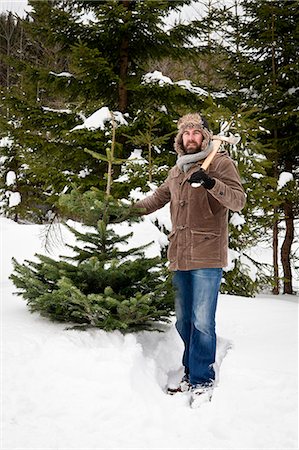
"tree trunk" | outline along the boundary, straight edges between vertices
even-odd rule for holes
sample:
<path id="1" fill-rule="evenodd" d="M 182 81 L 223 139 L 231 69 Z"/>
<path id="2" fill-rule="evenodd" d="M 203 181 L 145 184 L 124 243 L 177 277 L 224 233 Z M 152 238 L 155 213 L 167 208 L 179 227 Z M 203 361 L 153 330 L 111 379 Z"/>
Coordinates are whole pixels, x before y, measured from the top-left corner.
<path id="1" fill-rule="evenodd" d="M 293 242 L 294 236 L 294 220 L 293 207 L 292 202 L 287 202 L 283 205 L 285 217 L 286 229 L 284 241 L 282 245 L 281 252 L 281 260 L 283 268 L 284 277 L 283 286 L 283 294 L 293 294 L 292 281 L 292 274 L 290 258 L 291 251 L 291 247 Z"/>
<path id="2" fill-rule="evenodd" d="M 107 154 L 108 158 L 108 162 L 107 179 L 106 193 L 107 197 L 109 197 L 111 193 L 111 188 L 113 180 L 113 163 L 114 159 L 115 141 L 115 129 L 116 127 L 115 120 L 113 112 L 110 112 L 112 120 L 112 141 L 111 145 L 110 154 Z"/>
<path id="3" fill-rule="evenodd" d="M 119 72 L 120 79 L 118 93 L 118 107 L 119 111 L 123 113 L 127 110 L 128 100 L 128 92 L 126 84 L 129 64 L 129 39 L 127 34 L 124 34 L 121 42 L 120 49 L 120 74 Z M 130 9 L 130 0 L 121 0 L 120 2 L 124 7 L 127 10 L 125 22 L 127 22 L 128 18 L 128 14 Z"/>
<path id="4" fill-rule="evenodd" d="M 278 209 L 276 206 L 274 209 L 274 216 L 273 239 L 273 257 L 274 279 L 274 286 L 272 291 L 274 295 L 278 295 L 280 286 L 279 285 L 279 279 L 278 256 L 278 232 L 279 234 L 278 225 Z M 276 58 L 276 43 L 275 36 L 276 18 L 274 13 L 272 10 L 271 24 L 272 40 L 272 44 L 271 48 L 272 52 L 272 89 L 275 93 L 277 89 L 277 81 Z M 274 161 L 274 176 L 278 181 L 278 152 L 277 148 L 278 136 L 278 130 L 276 122 L 274 125 L 273 136 L 274 149 L 275 149 L 273 161 Z"/>
<path id="5" fill-rule="evenodd" d="M 279 278 L 278 257 L 278 222 L 277 218 L 275 218 L 273 229 L 273 236 L 272 240 L 273 246 L 273 259 L 274 279 L 274 286 L 272 292 L 275 296 L 279 294 Z M 277 212 L 276 207 L 274 210 L 274 215 L 276 216 Z"/>
<path id="6" fill-rule="evenodd" d="M 148 152 L 149 168 L 149 182 L 152 182 L 152 168 L 153 170 L 152 165 L 152 145 L 150 141 L 148 144 Z"/>
<path id="7" fill-rule="evenodd" d="M 128 69 L 129 61 L 129 40 L 125 35 L 121 43 L 120 54 L 120 75 L 119 90 L 118 107 L 119 111 L 123 113 L 126 111 L 128 103 L 128 93 L 126 83 Z"/>

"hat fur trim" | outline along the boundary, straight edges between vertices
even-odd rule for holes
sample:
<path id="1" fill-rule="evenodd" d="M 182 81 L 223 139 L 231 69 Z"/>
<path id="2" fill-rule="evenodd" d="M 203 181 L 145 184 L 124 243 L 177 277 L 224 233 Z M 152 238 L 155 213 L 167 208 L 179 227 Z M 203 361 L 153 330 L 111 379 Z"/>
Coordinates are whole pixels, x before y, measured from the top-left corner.
<path id="1" fill-rule="evenodd" d="M 212 138 L 212 134 L 205 125 L 204 121 L 200 114 L 196 113 L 190 113 L 185 115 L 180 118 L 177 125 L 179 130 L 174 143 L 174 148 L 178 155 L 183 155 L 187 153 L 184 150 L 182 137 L 185 130 L 189 128 L 199 129 L 203 135 L 203 140 L 201 146 L 201 150 L 204 151 L 207 147 L 209 143 Z"/>

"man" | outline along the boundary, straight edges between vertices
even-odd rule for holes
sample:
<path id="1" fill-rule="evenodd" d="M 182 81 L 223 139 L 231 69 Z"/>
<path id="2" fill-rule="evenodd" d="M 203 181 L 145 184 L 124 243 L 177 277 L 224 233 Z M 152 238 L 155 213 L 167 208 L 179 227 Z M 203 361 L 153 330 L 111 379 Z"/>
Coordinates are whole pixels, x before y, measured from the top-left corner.
<path id="1" fill-rule="evenodd" d="M 170 263 L 169 267 L 174 273 L 173 279 L 176 290 L 176 327 L 184 343 L 183 365 L 185 370 L 184 377 L 177 388 L 167 390 L 172 394 L 176 392 L 191 391 L 191 404 L 205 397 L 211 398 L 215 377 L 214 365 L 216 350 L 215 315 L 219 288 L 222 276 L 222 268 L 227 265 L 228 236 L 228 210 L 240 211 L 245 203 L 245 196 L 237 170 L 233 162 L 226 152 L 218 152 L 205 172 L 200 165 L 212 149 L 212 134 L 205 119 L 198 114 L 187 114 L 178 121 L 178 131 L 174 146 L 178 156 L 177 165 L 171 169 L 165 182 L 150 196 L 136 203 L 137 208 L 144 208 L 145 214 L 149 214 L 170 202 L 170 208 L 172 224 L 172 231 L 169 236 L 168 258 Z M 202 183 L 201 187 L 193 187 L 195 183 Z"/>

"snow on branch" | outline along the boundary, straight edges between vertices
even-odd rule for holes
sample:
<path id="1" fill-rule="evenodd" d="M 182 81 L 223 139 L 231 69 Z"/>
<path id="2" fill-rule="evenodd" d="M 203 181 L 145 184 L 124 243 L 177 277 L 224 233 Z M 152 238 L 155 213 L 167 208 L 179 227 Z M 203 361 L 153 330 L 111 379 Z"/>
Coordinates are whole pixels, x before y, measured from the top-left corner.
<path id="1" fill-rule="evenodd" d="M 279 177 L 277 185 L 277 189 L 279 190 L 283 188 L 288 182 L 293 181 L 293 174 L 289 172 L 282 172 Z"/>
<path id="2" fill-rule="evenodd" d="M 74 75 L 69 72 L 64 72 L 56 73 L 52 71 L 50 71 L 49 74 L 57 77 L 68 77 L 66 78 L 74 77 Z"/>
<path id="3" fill-rule="evenodd" d="M 99 129 L 104 130 L 107 122 L 111 122 L 112 118 L 108 107 L 103 107 L 96 111 L 90 116 L 84 119 L 84 123 L 75 127 L 71 131 L 83 129 L 94 130 Z M 129 125 L 122 113 L 118 111 L 114 111 L 113 114 L 115 122 L 119 125 Z"/>
<path id="4" fill-rule="evenodd" d="M 193 86 L 190 80 L 181 80 L 174 83 L 169 77 L 165 76 L 159 71 L 153 71 L 155 72 L 150 72 L 144 75 L 143 78 L 142 84 L 146 84 L 155 83 L 162 87 L 165 85 L 176 85 L 192 93 L 200 96 L 204 96 L 208 97 L 209 95 L 208 91 L 205 90 L 197 86 Z M 213 98 L 221 98 L 226 96 L 226 94 L 222 92 L 217 92 L 219 93 L 214 93 L 210 94 Z"/>

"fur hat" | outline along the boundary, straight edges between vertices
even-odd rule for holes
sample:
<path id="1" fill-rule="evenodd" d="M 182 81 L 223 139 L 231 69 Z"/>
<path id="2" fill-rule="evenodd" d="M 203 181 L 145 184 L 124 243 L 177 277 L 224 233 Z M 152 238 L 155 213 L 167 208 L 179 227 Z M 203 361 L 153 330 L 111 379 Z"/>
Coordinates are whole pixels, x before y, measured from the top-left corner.
<path id="1" fill-rule="evenodd" d="M 185 130 L 189 128 L 193 128 L 198 129 L 202 132 L 203 136 L 203 140 L 201 146 L 201 150 L 204 151 L 207 147 L 212 137 L 212 133 L 210 132 L 208 124 L 205 118 L 203 118 L 200 114 L 196 113 L 191 113 L 185 115 L 180 118 L 177 125 L 179 130 L 174 143 L 174 148 L 179 155 L 184 155 L 185 153 L 183 146 L 183 141 L 182 137 Z"/>

